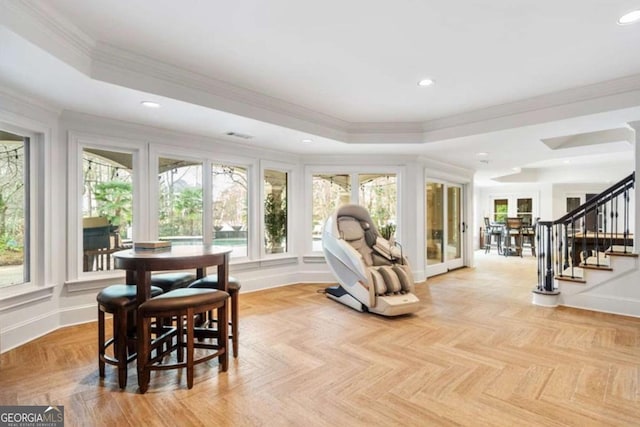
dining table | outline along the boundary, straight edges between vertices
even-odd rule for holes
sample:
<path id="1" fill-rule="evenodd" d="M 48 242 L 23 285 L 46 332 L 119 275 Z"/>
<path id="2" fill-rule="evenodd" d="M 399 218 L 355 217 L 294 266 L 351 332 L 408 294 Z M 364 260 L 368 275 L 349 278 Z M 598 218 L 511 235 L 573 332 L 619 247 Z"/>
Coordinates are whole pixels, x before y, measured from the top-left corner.
<path id="1" fill-rule="evenodd" d="M 217 266 L 218 284 L 218 290 L 228 291 L 228 273 L 231 248 L 209 245 L 175 245 L 167 248 L 146 250 L 132 248 L 113 253 L 114 263 L 115 268 L 126 270 L 126 284 L 136 285 L 136 296 L 138 306 L 150 298 L 151 288 L 151 273 L 159 271 L 170 271 L 195 269 L 197 279 L 207 276 L 207 267 Z M 137 337 L 142 337 L 141 322 L 136 322 Z M 142 340 L 136 342 L 138 358 L 141 353 L 140 348 Z M 138 360 L 138 368 L 142 365 Z M 222 321 L 228 322 L 228 318 Z"/>

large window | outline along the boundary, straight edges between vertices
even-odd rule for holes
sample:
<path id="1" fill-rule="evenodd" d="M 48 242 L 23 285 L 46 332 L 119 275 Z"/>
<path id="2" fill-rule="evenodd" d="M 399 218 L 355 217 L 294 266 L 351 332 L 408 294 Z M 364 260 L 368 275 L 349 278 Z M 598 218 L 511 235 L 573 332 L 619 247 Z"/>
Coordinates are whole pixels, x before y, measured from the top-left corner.
<path id="1" fill-rule="evenodd" d="M 493 208 L 493 218 L 494 222 L 499 223 L 505 223 L 508 216 L 509 208 L 508 199 L 494 199 Z"/>
<path id="2" fill-rule="evenodd" d="M 233 165 L 212 164 L 212 206 L 213 244 L 232 248 L 232 257 L 248 257 L 248 175 L 247 168 Z"/>
<path id="3" fill-rule="evenodd" d="M 350 203 L 351 197 L 351 190 L 350 175 L 346 174 L 317 174 L 312 176 L 312 229 L 313 241 L 312 250 L 321 252 L 322 248 L 321 236 L 324 223 L 330 214 L 340 205 Z"/>
<path id="4" fill-rule="evenodd" d="M 361 174 L 358 176 L 359 184 L 359 203 L 365 207 L 369 212 L 375 225 L 382 234 L 386 237 L 393 236 L 397 223 L 396 208 L 397 210 L 397 182 L 395 174 Z"/>
<path id="5" fill-rule="evenodd" d="M 566 197 L 566 213 L 572 212 L 574 210 L 578 208 L 581 204 L 581 198 L 579 197 Z"/>
<path id="6" fill-rule="evenodd" d="M 531 225 L 533 222 L 533 204 L 531 198 L 517 198 L 517 216 L 522 219 L 523 225 Z"/>
<path id="7" fill-rule="evenodd" d="M 160 157 L 158 166 L 159 198 L 158 232 L 160 240 L 168 240 L 175 244 L 202 244 L 203 216 L 203 206 L 202 163 L 177 159 Z"/>
<path id="8" fill-rule="evenodd" d="M 384 237 L 394 236 L 397 224 L 397 210 L 398 202 L 397 177 L 396 173 L 363 172 L 350 174 L 332 173 L 317 173 L 312 175 L 312 243 L 312 251 L 322 251 L 322 229 L 327 218 L 341 205 L 351 203 L 356 203 L 365 207 L 368 211 L 374 224 Z"/>
<path id="9" fill-rule="evenodd" d="M 288 176 L 287 172 L 266 169 L 264 172 L 264 227 L 265 235 L 264 237 L 266 253 L 279 253 L 287 251 L 287 233 L 288 205 L 287 200 Z"/>
<path id="10" fill-rule="evenodd" d="M 29 193 L 29 139 L 0 130 L 0 287 L 30 281 L 29 256 Z"/>
<path id="11" fill-rule="evenodd" d="M 111 254 L 127 246 L 131 240 L 133 211 L 132 182 L 132 163 L 133 157 L 131 153 L 119 152 L 93 148 L 84 148 L 82 154 L 83 181 L 82 194 L 82 228 L 83 244 L 82 259 L 83 271 L 113 270 Z"/>

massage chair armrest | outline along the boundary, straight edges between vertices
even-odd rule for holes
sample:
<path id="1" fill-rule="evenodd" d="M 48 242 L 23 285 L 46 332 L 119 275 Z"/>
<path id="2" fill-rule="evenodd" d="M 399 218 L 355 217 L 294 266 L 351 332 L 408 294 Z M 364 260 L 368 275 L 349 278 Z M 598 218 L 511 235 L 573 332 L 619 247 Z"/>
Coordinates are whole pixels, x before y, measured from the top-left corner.
<path id="1" fill-rule="evenodd" d="M 378 237 L 373 247 L 374 251 L 390 261 L 401 260 L 403 257 L 401 246 L 397 242 L 393 245 L 387 240 L 381 237 Z"/>

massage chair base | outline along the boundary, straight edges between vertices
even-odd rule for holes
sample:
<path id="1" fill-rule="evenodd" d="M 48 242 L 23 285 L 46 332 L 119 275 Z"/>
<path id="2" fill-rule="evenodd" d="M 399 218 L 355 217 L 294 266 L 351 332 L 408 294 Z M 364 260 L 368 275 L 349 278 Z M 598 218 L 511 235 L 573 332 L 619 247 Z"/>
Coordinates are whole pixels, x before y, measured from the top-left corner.
<path id="1" fill-rule="evenodd" d="M 419 309 L 419 300 L 414 294 L 410 293 L 399 295 L 377 296 L 376 301 L 377 303 L 375 307 L 367 307 L 347 292 L 340 284 L 339 286 L 331 287 L 325 289 L 326 295 L 330 298 L 360 312 L 370 312 L 389 317 L 413 313 Z"/>
<path id="2" fill-rule="evenodd" d="M 376 307 L 368 307 L 369 312 L 385 316 L 396 316 L 408 314 L 416 312 L 419 308 L 419 299 L 412 293 L 408 293 L 399 295 L 378 296 L 376 299 Z"/>
<path id="3" fill-rule="evenodd" d="M 342 286 L 338 285 L 338 286 L 326 288 L 325 291 L 327 297 L 341 303 L 358 311 L 363 312 L 367 311 L 365 306 L 359 301 L 347 292 Z"/>

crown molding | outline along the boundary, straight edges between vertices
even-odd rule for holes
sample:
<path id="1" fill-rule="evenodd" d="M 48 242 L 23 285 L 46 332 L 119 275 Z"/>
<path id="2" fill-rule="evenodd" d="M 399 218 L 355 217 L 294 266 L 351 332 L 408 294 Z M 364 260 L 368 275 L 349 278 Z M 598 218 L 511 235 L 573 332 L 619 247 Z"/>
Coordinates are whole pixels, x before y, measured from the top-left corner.
<path id="1" fill-rule="evenodd" d="M 369 154 L 365 156 L 361 154 L 349 153 L 344 154 L 305 154 L 300 156 L 300 160 L 308 167 L 312 168 L 318 168 L 328 172 L 333 171 L 332 167 L 336 165 L 344 165 L 345 163 L 354 166 L 368 168 L 375 167 L 377 171 L 393 170 L 394 168 L 401 167 L 407 163 L 416 160 L 415 156 L 401 153 L 393 154 Z M 338 169 L 344 171 L 344 168 Z"/>
<path id="2" fill-rule="evenodd" d="M 551 93 L 503 104 L 497 105 L 442 118 L 424 122 L 424 130 L 428 132 L 468 124 L 482 122 L 503 117 L 516 116 L 520 114 L 534 112 L 598 99 L 627 93 L 627 92 L 640 90 L 640 73 L 611 80 Z M 640 105 L 640 101 L 636 100 L 636 105 Z"/>
<path id="3" fill-rule="evenodd" d="M 347 122 L 313 110 L 250 90 L 210 77 L 119 48 L 99 41 L 93 52 L 92 71 L 90 77 L 96 79 L 185 101 L 235 114 L 284 126 L 299 128 L 306 131 L 321 132 L 332 138 L 344 138 Z"/>
<path id="4" fill-rule="evenodd" d="M 433 130 L 425 129 L 423 142 L 433 142 L 474 135 L 551 122 L 583 116 L 640 106 L 640 89 L 630 85 L 629 91 L 611 94 L 604 93 L 600 96 L 595 96 L 588 99 L 568 99 L 563 103 L 557 103 L 546 105 L 541 105 L 519 112 L 505 113 L 501 116 L 497 114 L 493 117 L 489 115 L 484 119 L 468 116 L 469 122 L 460 121 L 459 124 L 449 123 L 445 126 Z M 484 109 L 469 114 L 483 113 Z M 524 104 L 529 100 L 517 101 Z M 492 107 L 489 109 L 496 109 L 500 107 Z"/>
<path id="5" fill-rule="evenodd" d="M 0 89 L 0 99 L 2 102 L 2 107 L 0 110 L 12 108 L 12 110 L 21 112 L 26 111 L 34 111 L 38 112 L 40 117 L 45 117 L 49 120 L 56 120 L 62 113 L 62 109 L 56 107 L 41 101 L 39 99 L 32 97 L 28 97 L 21 93 L 7 87 L 1 86 Z"/>
<path id="6" fill-rule="evenodd" d="M 367 143 L 378 144 L 414 144 L 423 142 L 424 129 L 422 123 L 418 122 L 382 122 L 378 123 L 372 122 L 362 122 L 358 123 L 349 123 L 345 130 L 347 137 L 345 142 L 357 144 Z"/>
<path id="7" fill-rule="evenodd" d="M 46 2 L 29 2 L 22 0 L 0 2 L 0 23 L 27 40 L 82 72 L 88 75 L 91 67 L 91 54 L 96 43 L 77 27 L 50 7 Z"/>
<path id="8" fill-rule="evenodd" d="M 98 134 L 123 140 L 148 141 L 169 145 L 175 145 L 175 141 L 181 141 L 182 145 L 197 149 L 213 150 L 225 156 L 234 155 L 252 157 L 257 153 L 266 157 L 279 160 L 294 162 L 298 161 L 299 155 L 264 147 L 227 141 L 216 137 L 185 132 L 115 119 L 98 116 L 87 113 L 68 110 L 64 110 L 60 116 L 62 128 L 73 128 L 76 132 L 88 135 Z"/>
<path id="9" fill-rule="evenodd" d="M 373 123 L 369 122 L 353 123 L 286 101 L 244 88 L 189 70 L 94 40 L 58 13 L 45 2 L 32 2 L 16 0 L 1 2 L 0 22 L 8 28 L 94 79 L 195 104 L 348 143 L 425 143 L 508 129 L 640 105 L 640 74 L 629 76 L 516 101 L 422 122 Z"/>
<path id="10" fill-rule="evenodd" d="M 419 156 L 418 160 L 422 166 L 426 169 L 426 177 L 445 179 L 450 179 L 454 181 L 466 180 L 469 181 L 473 180 L 474 174 L 475 171 L 464 167 L 437 160 L 424 156 Z"/>

